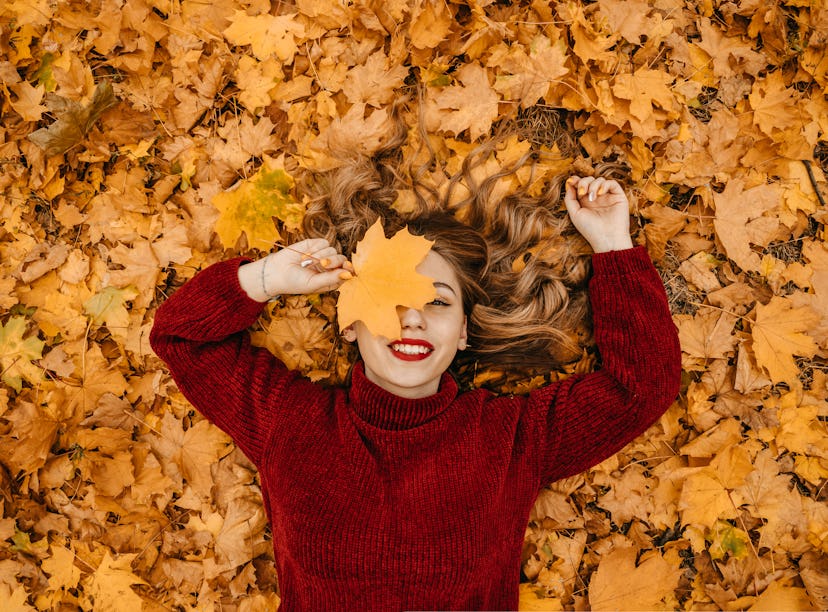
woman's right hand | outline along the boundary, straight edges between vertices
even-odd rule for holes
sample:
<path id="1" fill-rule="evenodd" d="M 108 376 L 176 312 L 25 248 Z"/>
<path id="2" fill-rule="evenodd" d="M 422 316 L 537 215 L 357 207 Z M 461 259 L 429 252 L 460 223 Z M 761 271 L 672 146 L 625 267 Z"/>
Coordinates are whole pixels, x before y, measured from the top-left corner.
<path id="1" fill-rule="evenodd" d="M 240 285 L 252 300 L 264 302 L 278 295 L 319 293 L 335 290 L 346 280 L 352 277 L 353 268 L 350 262 L 324 239 L 306 239 L 269 254 L 263 258 L 240 267 L 238 274 Z"/>
<path id="2" fill-rule="evenodd" d="M 590 244 L 596 253 L 627 249 L 633 246 L 630 234 L 629 203 L 623 188 L 617 181 L 591 177 L 582 177 L 572 175 L 566 182 L 564 202 L 574 226 Z"/>

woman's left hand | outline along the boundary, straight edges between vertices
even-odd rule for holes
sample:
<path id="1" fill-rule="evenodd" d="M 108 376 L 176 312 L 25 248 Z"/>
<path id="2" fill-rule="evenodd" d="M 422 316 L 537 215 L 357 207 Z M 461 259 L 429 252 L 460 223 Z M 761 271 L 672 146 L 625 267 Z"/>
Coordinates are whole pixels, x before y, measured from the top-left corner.
<path id="1" fill-rule="evenodd" d="M 617 181 L 603 178 L 571 176 L 566 182 L 564 201 L 573 224 L 590 244 L 596 253 L 631 248 L 633 244 L 630 235 L 629 204 L 626 194 Z"/>

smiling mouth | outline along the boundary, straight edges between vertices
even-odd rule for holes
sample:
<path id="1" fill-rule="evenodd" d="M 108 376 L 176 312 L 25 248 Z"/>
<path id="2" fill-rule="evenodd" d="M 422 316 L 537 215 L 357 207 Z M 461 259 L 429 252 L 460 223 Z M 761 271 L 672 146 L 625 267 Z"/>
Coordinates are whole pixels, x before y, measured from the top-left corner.
<path id="1" fill-rule="evenodd" d="M 415 340 L 406 340 L 391 343 L 389 347 L 396 358 L 406 361 L 414 361 L 424 359 L 430 355 L 434 348 L 431 344 L 425 341 Z"/>

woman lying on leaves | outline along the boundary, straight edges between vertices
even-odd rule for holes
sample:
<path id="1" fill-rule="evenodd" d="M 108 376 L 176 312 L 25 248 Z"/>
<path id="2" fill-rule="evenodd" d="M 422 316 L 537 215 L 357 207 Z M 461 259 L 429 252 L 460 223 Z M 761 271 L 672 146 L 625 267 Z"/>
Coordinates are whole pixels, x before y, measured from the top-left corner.
<path id="1" fill-rule="evenodd" d="M 306 239 L 254 261 L 238 258 L 211 265 L 184 285 L 158 309 L 150 341 L 184 394 L 206 418 L 228 433 L 257 468 L 272 533 L 283 610 L 517 609 L 522 541 L 537 493 L 550 482 L 580 473 L 618 451 L 657 420 L 678 394 L 680 351 L 662 283 L 644 248 L 632 246 L 627 197 L 617 181 L 571 175 L 562 190 L 569 221 L 593 248 L 588 294 L 600 364 L 593 372 L 576 374 L 521 395 L 498 396 L 482 388 L 462 392 L 448 369 L 457 356 L 470 353 L 507 363 L 556 365 L 555 356 L 569 351 L 581 319 L 588 318 L 583 279 L 591 256 L 564 255 L 567 279 L 532 261 L 517 275 L 505 252 L 521 253 L 547 235 L 561 236 L 553 209 L 560 192 L 526 207 L 526 198 L 508 197 L 497 203 L 497 219 L 486 219 L 491 188 L 474 189 L 462 203 L 421 198 L 421 214 L 405 219 L 391 212 L 396 176 L 377 157 L 328 181 L 328 194 L 309 209 L 305 221 L 306 233 L 322 237 Z M 290 371 L 266 349 L 252 347 L 247 329 L 257 321 L 267 301 L 277 295 L 333 292 L 354 272 L 348 258 L 357 239 L 380 215 L 388 235 L 403 227 L 434 242 L 417 271 L 433 279 L 436 297 L 419 309 L 398 307 L 400 337 L 377 337 L 359 320 L 342 330 L 343 337 L 357 343 L 360 356 L 345 387 L 324 387 Z M 444 211 L 457 210 L 464 223 Z"/>

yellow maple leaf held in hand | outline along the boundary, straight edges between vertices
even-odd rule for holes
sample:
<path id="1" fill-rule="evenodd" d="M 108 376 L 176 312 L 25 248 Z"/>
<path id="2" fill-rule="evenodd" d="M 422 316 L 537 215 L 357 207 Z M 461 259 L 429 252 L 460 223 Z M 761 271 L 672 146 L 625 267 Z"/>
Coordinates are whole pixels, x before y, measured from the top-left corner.
<path id="1" fill-rule="evenodd" d="M 399 338 L 401 330 L 397 306 L 420 309 L 436 296 L 432 279 L 417 272 L 416 268 L 427 255 L 433 243 L 425 238 L 411 234 L 406 227 L 387 240 L 379 219 L 366 233 L 362 240 L 358 243 L 352 260 L 356 275 L 341 285 L 337 306 L 339 325 L 344 328 L 358 320 L 362 321 L 372 334 L 385 337 L 391 340 Z"/>

